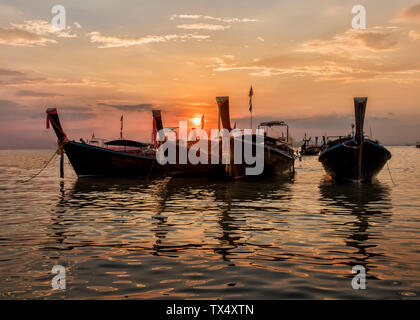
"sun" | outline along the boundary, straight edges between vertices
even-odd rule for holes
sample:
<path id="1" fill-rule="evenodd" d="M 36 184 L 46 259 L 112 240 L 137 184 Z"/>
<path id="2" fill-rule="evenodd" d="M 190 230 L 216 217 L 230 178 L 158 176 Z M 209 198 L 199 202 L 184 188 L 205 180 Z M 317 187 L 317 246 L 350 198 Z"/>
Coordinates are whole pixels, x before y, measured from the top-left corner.
<path id="1" fill-rule="evenodd" d="M 198 118 L 193 118 L 192 120 L 193 124 L 198 125 L 200 125 L 201 121 L 201 118 L 197 117 Z"/>

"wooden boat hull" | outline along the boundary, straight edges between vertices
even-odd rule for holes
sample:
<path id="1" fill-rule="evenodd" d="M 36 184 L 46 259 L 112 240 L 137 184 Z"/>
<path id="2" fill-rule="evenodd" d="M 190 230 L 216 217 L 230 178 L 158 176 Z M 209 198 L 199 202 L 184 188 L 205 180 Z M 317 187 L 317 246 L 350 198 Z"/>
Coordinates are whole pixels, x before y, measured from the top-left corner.
<path id="1" fill-rule="evenodd" d="M 309 156 L 318 155 L 320 153 L 321 149 L 321 147 L 317 147 L 313 146 L 315 147 L 309 147 L 301 148 L 301 154 L 304 155 Z"/>
<path id="2" fill-rule="evenodd" d="M 63 145 L 64 150 L 73 168 L 78 176 L 111 176 L 132 175 L 136 176 L 141 175 L 147 175 L 153 170 L 154 173 L 163 171 L 154 157 L 139 156 L 111 150 L 77 142 L 69 141 Z"/>
<path id="3" fill-rule="evenodd" d="M 319 160 L 322 164 L 325 170 L 330 176 L 336 180 L 348 180 L 360 182 L 369 182 L 380 172 L 386 163 L 391 157 L 391 153 L 384 147 L 370 140 L 364 140 L 359 146 L 352 146 L 348 145 L 348 141 L 341 143 L 329 148 L 320 155 Z"/>
<path id="4" fill-rule="evenodd" d="M 294 156 L 280 150 L 268 147 L 264 147 L 264 169 L 261 176 L 267 176 L 279 174 L 292 173 L 294 170 Z M 236 179 L 246 177 L 253 177 L 246 175 L 246 168 L 254 167 L 256 165 L 247 165 L 243 159 L 242 164 L 232 164 L 232 169 L 231 176 Z"/>
<path id="5" fill-rule="evenodd" d="M 199 164 L 195 165 L 189 164 L 170 164 L 162 165 L 158 163 L 154 155 L 149 157 L 136 155 L 131 154 L 71 141 L 68 141 L 63 147 L 70 162 L 75 171 L 78 176 L 146 176 L 152 174 L 175 174 L 179 175 L 200 174 L 213 174 L 224 175 L 222 167 L 216 164 Z"/>

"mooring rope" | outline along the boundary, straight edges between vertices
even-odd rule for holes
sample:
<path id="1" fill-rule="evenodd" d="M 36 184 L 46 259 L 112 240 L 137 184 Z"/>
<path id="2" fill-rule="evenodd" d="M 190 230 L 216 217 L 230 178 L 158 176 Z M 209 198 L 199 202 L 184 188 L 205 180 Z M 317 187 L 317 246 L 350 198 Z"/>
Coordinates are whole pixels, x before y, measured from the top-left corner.
<path id="1" fill-rule="evenodd" d="M 55 150 L 52 156 L 47 162 L 41 169 L 41 170 L 34 175 L 29 178 L 29 179 L 21 181 L 17 181 L 14 183 L 25 183 L 30 181 L 36 177 L 44 171 L 57 154 L 57 150 Z"/>
<path id="2" fill-rule="evenodd" d="M 153 168 L 154 162 L 153 160 L 147 176 L 147 179 L 149 179 L 151 173 Z"/>
<path id="3" fill-rule="evenodd" d="M 392 182 L 395 187 L 396 185 L 391 174 L 391 173 L 388 162 L 387 161 L 387 166 L 390 177 Z"/>

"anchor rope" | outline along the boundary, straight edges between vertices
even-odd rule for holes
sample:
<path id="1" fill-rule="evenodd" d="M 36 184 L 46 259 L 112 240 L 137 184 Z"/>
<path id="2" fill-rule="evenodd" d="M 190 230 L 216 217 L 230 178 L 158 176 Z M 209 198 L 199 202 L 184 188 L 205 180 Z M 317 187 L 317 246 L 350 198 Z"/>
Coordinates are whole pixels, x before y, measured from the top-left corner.
<path id="1" fill-rule="evenodd" d="M 30 181 L 36 177 L 43 172 L 55 157 L 57 154 L 57 150 L 55 150 L 52 156 L 40 170 L 41 171 L 39 171 L 28 179 L 20 181 L 16 181 L 15 183 L 25 183 Z"/>
<path id="2" fill-rule="evenodd" d="M 387 161 L 387 166 L 390 177 L 392 182 L 395 187 L 396 185 L 391 174 L 391 173 L 388 162 Z"/>

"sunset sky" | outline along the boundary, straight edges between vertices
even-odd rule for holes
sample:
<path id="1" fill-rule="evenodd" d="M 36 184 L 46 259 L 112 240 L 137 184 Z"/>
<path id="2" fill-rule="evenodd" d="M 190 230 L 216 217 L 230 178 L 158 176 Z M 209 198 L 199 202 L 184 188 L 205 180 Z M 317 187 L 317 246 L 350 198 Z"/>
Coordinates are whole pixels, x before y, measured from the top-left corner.
<path id="1" fill-rule="evenodd" d="M 124 136 L 129 139 L 150 141 L 152 129 L 151 109 L 161 109 L 165 127 L 176 126 L 179 120 L 188 120 L 205 115 L 207 129 L 217 127 L 216 96 L 230 96 L 232 122 L 241 128 L 249 127 L 248 94 L 251 84 L 254 90 L 254 123 L 270 120 L 284 120 L 289 123 L 294 140 L 300 140 L 306 131 L 310 136 L 345 134 L 351 130 L 354 96 L 369 96 L 365 131 L 386 144 L 414 143 L 420 139 L 420 0 L 380 0 L 358 1 L 326 0 L 275 0 L 260 1 L 236 0 L 188 1 L 184 0 L 128 1 L 65 0 L 59 1 L 0 0 L 0 148 L 52 148 L 56 141 L 53 132 L 45 129 L 45 108 L 57 106 L 65 132 L 71 139 L 89 138 L 94 131 L 95 136 L 111 139 L 119 137 L 120 117 L 124 114 Z M 357 31 L 351 29 L 352 7 L 357 4 L 365 5 L 367 12 L 367 29 Z M 67 30 L 58 30 L 51 27 L 51 8 L 58 3 L 66 8 Z"/>

